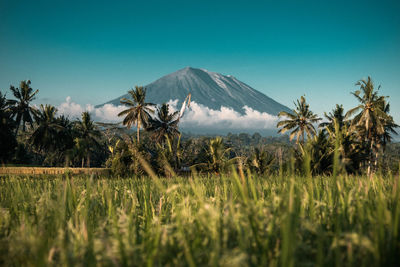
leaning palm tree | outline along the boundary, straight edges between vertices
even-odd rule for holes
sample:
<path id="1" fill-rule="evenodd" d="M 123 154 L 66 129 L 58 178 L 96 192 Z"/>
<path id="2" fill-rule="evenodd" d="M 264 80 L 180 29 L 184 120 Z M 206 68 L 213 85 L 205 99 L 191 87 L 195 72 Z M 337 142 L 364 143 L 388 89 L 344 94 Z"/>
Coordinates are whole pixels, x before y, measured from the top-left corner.
<path id="1" fill-rule="evenodd" d="M 360 87 L 360 89 L 352 93 L 359 102 L 359 105 L 349 110 L 346 115 L 346 119 L 354 115 L 351 124 L 351 128 L 356 129 L 360 136 L 360 139 L 367 143 L 370 149 L 369 154 L 370 154 L 368 162 L 368 175 L 371 174 L 374 158 L 374 151 L 376 153 L 378 136 L 385 134 L 385 124 L 389 119 L 389 115 L 384 110 L 386 101 L 386 97 L 377 95 L 380 88 L 380 85 L 376 91 L 373 82 L 369 76 L 367 80 L 360 80 L 355 84 Z"/>
<path id="2" fill-rule="evenodd" d="M 316 134 L 316 131 L 313 124 L 317 123 L 321 119 L 309 109 L 309 104 L 307 104 L 304 96 L 301 96 L 301 99 L 294 103 L 296 108 L 292 113 L 287 112 L 283 111 L 278 114 L 279 117 L 286 117 L 286 119 L 278 122 L 277 127 L 283 127 L 277 133 L 284 133 L 291 130 L 290 137 L 291 141 L 296 135 L 296 143 L 299 144 L 300 138 L 301 136 L 303 145 L 305 141 L 305 135 L 306 133 L 308 138 Z"/>
<path id="3" fill-rule="evenodd" d="M 38 110 L 29 104 L 35 99 L 35 95 L 37 94 L 39 90 L 34 91 L 31 87 L 31 81 L 30 80 L 26 81 L 20 81 L 20 88 L 17 88 L 11 85 L 10 88 L 16 100 L 8 100 L 8 104 L 11 109 L 13 117 L 17 117 L 15 118 L 17 124 L 16 131 L 16 135 L 22 120 L 23 132 L 26 128 L 24 124 L 29 123 L 32 128 L 33 126 L 33 122 L 32 117 L 35 113 Z"/>
<path id="4" fill-rule="evenodd" d="M 156 116 L 155 118 L 150 117 L 147 129 L 148 131 L 152 132 L 152 138 L 157 142 L 164 145 L 167 139 L 172 140 L 180 134 L 178 129 L 179 117 L 179 113 L 178 111 L 170 113 L 168 104 L 164 103 L 161 107 L 157 107 Z"/>
<path id="5" fill-rule="evenodd" d="M 75 139 L 75 143 L 79 143 L 79 146 L 83 149 L 86 156 L 87 167 L 91 168 L 90 167 L 90 158 L 91 148 L 94 146 L 99 146 L 99 138 L 101 137 L 101 133 L 96 126 L 92 120 L 89 112 L 82 112 L 82 120 L 78 120 L 75 125 L 75 128 L 79 137 Z M 82 167 L 84 164 L 84 159 L 82 156 Z"/>
<path id="6" fill-rule="evenodd" d="M 126 125 L 129 129 L 135 123 L 137 127 L 137 142 L 139 142 L 140 134 L 140 128 L 142 127 L 146 128 L 148 124 L 149 118 L 151 118 L 150 114 L 152 114 L 155 112 L 150 108 L 155 104 L 145 102 L 146 93 L 146 89 L 141 86 L 135 86 L 135 90 L 129 90 L 128 92 L 132 99 L 122 98 L 120 102 L 129 108 L 119 113 L 118 116 L 125 116 L 123 121 L 123 125 Z"/>

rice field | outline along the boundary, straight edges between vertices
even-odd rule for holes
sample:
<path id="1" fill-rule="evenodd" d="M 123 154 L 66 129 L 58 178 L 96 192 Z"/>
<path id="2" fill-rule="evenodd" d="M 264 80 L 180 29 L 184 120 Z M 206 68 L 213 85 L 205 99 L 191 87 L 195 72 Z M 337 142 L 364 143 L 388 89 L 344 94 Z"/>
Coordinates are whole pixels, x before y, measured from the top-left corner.
<path id="1" fill-rule="evenodd" d="M 44 175 L 49 174 L 47 175 L 68 174 L 75 174 L 73 175 L 81 174 L 92 175 L 90 174 L 102 175 L 106 176 L 111 174 L 111 170 L 107 168 L 78 168 L 56 167 L 21 167 L 0 167 L 0 175 L 8 175 L 12 174 L 17 175 Z"/>
<path id="2" fill-rule="evenodd" d="M 208 266 L 400 266 L 400 254 L 400 189 L 399 178 L 388 175 L 370 178 L 359 176 L 302 177 L 286 176 L 257 177 L 250 174 L 233 174 L 225 176 L 182 178 L 104 178 L 92 176 L 22 176 L 12 175 L 0 177 L 0 265 L 11 266 Z"/>

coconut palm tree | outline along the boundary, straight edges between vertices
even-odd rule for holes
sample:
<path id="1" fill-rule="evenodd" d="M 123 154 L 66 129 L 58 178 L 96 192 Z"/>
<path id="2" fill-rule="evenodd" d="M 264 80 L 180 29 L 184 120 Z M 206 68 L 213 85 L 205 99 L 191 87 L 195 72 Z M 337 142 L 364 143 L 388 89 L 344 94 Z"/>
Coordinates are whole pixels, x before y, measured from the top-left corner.
<path id="1" fill-rule="evenodd" d="M 295 105 L 296 109 L 291 113 L 283 111 L 278 114 L 279 117 L 286 117 L 286 119 L 278 122 L 277 127 L 283 127 L 277 133 L 284 133 L 291 130 L 290 137 L 291 141 L 296 135 L 296 142 L 298 145 L 301 136 L 303 145 L 305 141 L 305 135 L 306 133 L 308 138 L 316 134 L 316 131 L 313 124 L 317 123 L 321 119 L 309 109 L 309 104 L 307 104 L 304 96 L 301 96 L 300 101 L 298 99 Z"/>
<path id="2" fill-rule="evenodd" d="M 336 106 L 329 114 L 325 113 L 324 114 L 324 115 L 327 120 L 327 122 L 324 122 L 319 125 L 319 128 L 329 128 L 330 131 L 335 131 L 335 123 L 337 123 L 339 127 L 339 130 L 341 130 L 346 123 L 345 118 L 344 110 L 343 105 L 336 104 Z"/>
<path id="3" fill-rule="evenodd" d="M 27 130 L 24 124 L 29 123 L 32 128 L 33 126 L 33 121 L 32 117 L 38 110 L 30 105 L 30 104 L 34 99 L 39 90 L 34 91 L 31 87 L 31 81 L 30 80 L 26 81 L 20 81 L 20 88 L 17 88 L 11 85 L 10 88 L 16 100 L 8 100 L 8 104 L 11 109 L 13 117 L 17 117 L 15 118 L 17 124 L 16 131 L 16 135 L 22 120 L 23 131 Z"/>
<path id="4" fill-rule="evenodd" d="M 369 76 L 367 80 L 360 80 L 355 85 L 360 87 L 360 89 L 352 93 L 359 102 L 359 105 L 349 110 L 346 114 L 346 118 L 349 118 L 355 115 L 352 120 L 351 125 L 352 128 L 357 130 L 361 139 L 368 143 L 370 151 L 369 152 L 368 169 L 367 171 L 369 176 L 374 162 L 374 152 L 376 152 L 378 136 L 385 134 L 385 123 L 390 119 L 388 114 L 384 110 L 386 101 L 386 97 L 377 95 L 380 88 L 380 85 L 376 91 L 372 80 Z"/>
<path id="5" fill-rule="evenodd" d="M 178 111 L 170 113 L 168 104 L 164 103 L 161 107 L 157 107 L 156 115 L 155 119 L 150 117 L 147 129 L 148 131 L 152 132 L 151 137 L 157 142 L 161 144 L 165 144 L 167 137 L 172 140 L 180 134 L 178 129 L 179 117 L 179 113 Z"/>
<path id="6" fill-rule="evenodd" d="M 140 128 L 142 127 L 146 128 L 148 124 L 149 119 L 152 117 L 149 115 L 154 113 L 154 110 L 150 108 L 155 104 L 145 102 L 146 93 L 146 89 L 141 86 L 135 86 L 135 90 L 129 90 L 128 93 L 132 99 L 122 98 L 120 102 L 129 108 L 119 113 L 118 116 L 125 116 L 123 121 L 123 125 L 126 125 L 129 129 L 135 123 L 137 127 L 137 141 L 139 144 L 140 132 Z"/>
<path id="7" fill-rule="evenodd" d="M 66 129 L 58 123 L 56 116 L 57 110 L 54 106 L 48 105 L 40 105 L 40 110 L 35 113 L 35 118 L 37 125 L 29 139 L 29 141 L 34 147 L 40 151 L 55 151 L 60 143 L 59 137 L 60 133 Z"/>
<path id="8" fill-rule="evenodd" d="M 90 169 L 90 159 L 91 149 L 94 146 L 98 146 L 100 145 L 98 140 L 101 136 L 101 132 L 97 128 L 92 120 L 89 112 L 82 112 L 82 119 L 77 121 L 75 124 L 75 128 L 77 132 L 78 138 L 79 139 L 74 142 L 79 144 L 79 147 L 85 151 L 87 165 Z M 84 158 L 82 158 L 82 167 L 84 164 Z"/>

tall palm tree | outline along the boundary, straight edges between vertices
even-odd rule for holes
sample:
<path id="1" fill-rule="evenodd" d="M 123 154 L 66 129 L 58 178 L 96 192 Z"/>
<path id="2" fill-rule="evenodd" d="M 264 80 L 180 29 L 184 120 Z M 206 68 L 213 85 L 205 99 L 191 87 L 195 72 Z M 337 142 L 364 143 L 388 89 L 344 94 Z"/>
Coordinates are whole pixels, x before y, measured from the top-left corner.
<path id="1" fill-rule="evenodd" d="M 31 87 L 31 81 L 29 80 L 27 81 L 20 81 L 20 88 L 17 88 L 11 85 L 10 88 L 16 100 L 8 100 L 8 104 L 11 109 L 13 117 L 16 117 L 16 121 L 17 125 L 16 130 L 17 135 L 22 119 L 23 127 L 23 132 L 26 129 L 25 124 L 28 123 L 33 127 L 33 122 L 32 117 L 37 110 L 29 104 L 34 100 L 39 90 L 32 91 L 34 90 Z"/>
<path id="2" fill-rule="evenodd" d="M 94 146 L 98 146 L 100 145 L 98 140 L 101 136 L 101 132 L 97 128 L 92 120 L 89 112 L 82 112 L 82 119 L 77 121 L 75 125 L 75 129 L 76 129 L 79 140 L 75 140 L 76 143 L 79 143 L 80 147 L 85 151 L 86 157 L 87 167 L 90 167 L 90 159 L 91 149 Z M 84 158 L 82 158 L 82 167 L 84 164 Z"/>
<path id="3" fill-rule="evenodd" d="M 135 90 L 129 90 L 128 92 L 132 99 L 122 98 L 120 102 L 129 108 L 119 113 L 118 116 L 125 116 L 123 121 L 123 125 L 126 125 L 129 129 L 135 123 L 137 127 L 137 142 L 139 142 L 140 134 L 139 134 L 141 126 L 142 127 L 146 128 L 149 120 L 152 117 L 149 115 L 154 113 L 154 110 L 150 108 L 155 104 L 145 102 L 146 93 L 146 89 L 141 86 L 135 86 Z"/>
<path id="4" fill-rule="evenodd" d="M 152 132 L 152 138 L 157 142 L 161 144 L 165 144 L 167 138 L 170 140 L 172 140 L 180 134 L 178 129 L 179 117 L 179 113 L 178 111 L 170 113 L 168 104 L 164 103 L 161 107 L 157 107 L 156 115 L 155 119 L 150 117 L 147 129 L 148 131 Z"/>
<path id="5" fill-rule="evenodd" d="M 307 104 L 304 96 L 301 96 L 300 101 L 298 99 L 295 105 L 296 109 L 293 110 L 293 113 L 283 111 L 278 114 L 279 117 L 286 117 L 286 119 L 278 122 L 277 127 L 283 127 L 277 133 L 284 133 L 291 130 L 290 137 L 291 141 L 296 135 L 296 143 L 298 144 L 301 136 L 303 145 L 305 141 L 305 135 L 306 133 L 308 138 L 316 134 L 316 131 L 313 124 L 317 123 L 321 119 L 309 109 L 309 104 Z"/>
<path id="6" fill-rule="evenodd" d="M 381 135 L 385 133 L 385 122 L 389 120 L 389 115 L 384 112 L 386 100 L 385 96 L 379 96 L 378 93 L 380 85 L 376 91 L 372 80 L 369 76 L 367 80 L 360 80 L 355 85 L 360 87 L 360 89 L 352 93 L 359 102 L 359 105 L 349 110 L 346 115 L 346 119 L 354 115 L 350 126 L 358 131 L 362 140 L 368 143 L 370 149 L 369 154 L 370 154 L 368 162 L 368 175 L 371 174 L 374 158 L 374 153 L 377 148 L 377 136 Z"/>

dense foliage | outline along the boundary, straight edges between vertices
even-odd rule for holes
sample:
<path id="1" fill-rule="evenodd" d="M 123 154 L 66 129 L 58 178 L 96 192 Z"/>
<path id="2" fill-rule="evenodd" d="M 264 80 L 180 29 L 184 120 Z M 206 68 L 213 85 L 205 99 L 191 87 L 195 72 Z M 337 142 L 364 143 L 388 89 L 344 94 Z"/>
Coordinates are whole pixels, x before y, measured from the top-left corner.
<path id="1" fill-rule="evenodd" d="M 89 112 L 83 112 L 81 118 L 73 121 L 57 113 L 57 109 L 49 104 L 38 108 L 30 104 L 37 93 L 30 86 L 30 81 L 21 83 L 20 88 L 10 87 L 16 100 L 10 100 L 0 93 L 0 157 L 1 163 L 30 164 L 49 166 L 109 166 L 113 172 L 113 178 L 97 177 L 45 176 L 41 177 L 9 176 L 0 177 L 0 266 L 43 266 L 47 265 L 90 266 L 194 266 L 198 265 L 217 266 L 343 266 L 400 266 L 400 194 L 399 167 L 400 143 L 391 143 L 397 127 L 389 113 L 390 107 L 386 97 L 379 96 L 370 78 L 357 84 L 361 89 L 353 94 L 361 104 L 346 113 L 341 105 L 325 116 L 325 120 L 316 126 L 321 119 L 312 112 L 304 96 L 298 101 L 292 113 L 281 112 L 280 132 L 290 131 L 289 136 L 263 137 L 259 134 L 229 134 L 224 137 L 190 136 L 179 132 L 179 121 L 184 113 L 184 107 L 179 112 L 171 112 L 167 104 L 151 109 L 153 105 L 145 102 L 145 90 L 142 86 L 128 92 L 133 98 L 121 100 L 128 108 L 119 114 L 124 117 L 123 124 L 130 128 L 134 123 L 137 127 L 135 139 L 132 131 L 118 124 L 94 123 Z"/>
<path id="2" fill-rule="evenodd" d="M 291 112 L 280 112 L 281 119 L 277 125 L 280 133 L 290 132 L 288 136 L 274 137 L 263 137 L 259 134 L 229 134 L 223 137 L 190 136 L 179 132 L 179 122 L 184 113 L 185 104 L 179 112 L 172 112 L 168 104 L 157 106 L 146 102 L 146 89 L 139 86 L 129 91 L 130 99 L 121 99 L 121 103 L 128 108 L 117 115 L 124 117 L 121 124 L 94 123 L 89 112 L 83 112 L 80 120 L 72 121 L 68 118 L 57 114 L 57 109 L 50 105 L 41 105 L 39 109 L 31 104 L 38 92 L 31 89 L 31 81 L 22 81 L 19 88 L 11 86 L 10 89 L 15 99 L 6 99 L 5 95 L 0 95 L 1 137 L 1 163 L 52 166 L 110 167 L 116 175 L 125 176 L 144 173 L 140 160 L 145 159 L 156 173 L 165 176 L 188 173 L 190 171 L 218 174 L 230 171 L 230 166 L 239 164 L 258 174 L 280 173 L 294 171 L 299 175 L 310 174 L 314 175 L 331 174 L 333 170 L 335 152 L 337 155 L 339 171 L 344 173 L 359 174 L 365 172 L 369 175 L 377 171 L 397 171 L 396 163 L 400 158 L 400 153 L 391 142 L 398 126 L 390 114 L 390 107 L 387 97 L 379 96 L 379 88 L 375 89 L 372 79 L 358 81 L 359 90 L 352 93 L 360 104 L 346 112 L 341 105 L 337 105 L 329 114 L 325 114 L 325 119 L 318 125 L 322 119 L 312 112 L 304 96 L 295 102 L 295 109 Z M 136 124 L 136 140 L 131 137 L 134 133 L 130 128 Z M 307 170 L 304 166 L 311 166 Z"/>

